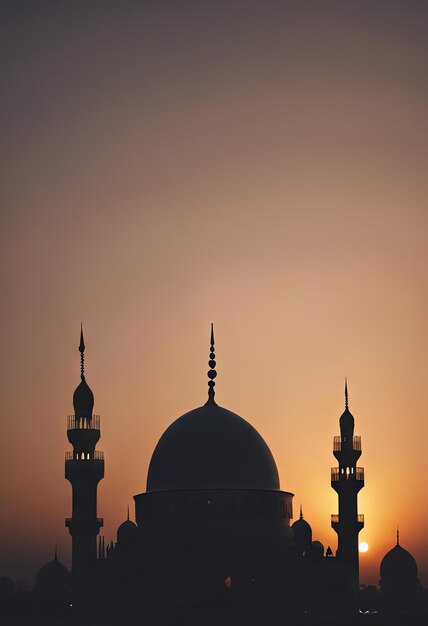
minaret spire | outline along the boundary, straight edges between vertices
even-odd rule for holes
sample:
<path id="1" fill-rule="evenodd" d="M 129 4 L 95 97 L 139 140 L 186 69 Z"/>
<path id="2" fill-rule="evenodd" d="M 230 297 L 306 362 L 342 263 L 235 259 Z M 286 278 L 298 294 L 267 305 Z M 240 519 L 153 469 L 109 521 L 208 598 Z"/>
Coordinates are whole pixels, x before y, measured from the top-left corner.
<path id="1" fill-rule="evenodd" d="M 83 380 L 85 379 L 84 372 L 84 355 L 85 347 L 83 333 L 83 325 L 81 322 L 81 328 L 80 339 L 79 348 L 78 348 L 81 355 L 80 360 L 81 358 L 81 379 Z"/>
<path id="2" fill-rule="evenodd" d="M 348 392 L 347 379 L 345 376 L 345 410 L 347 410 L 349 409 Z"/>
<path id="3" fill-rule="evenodd" d="M 211 323 L 211 330 L 209 362 L 208 363 L 210 369 L 208 372 L 208 376 L 209 380 L 208 385 L 209 388 L 208 393 L 208 400 L 206 404 L 216 404 L 214 399 L 215 393 L 214 389 L 215 385 L 214 379 L 216 378 L 217 374 L 216 370 L 214 369 L 216 365 L 215 357 L 215 353 L 214 351 L 215 347 L 214 332 L 213 323 Z"/>

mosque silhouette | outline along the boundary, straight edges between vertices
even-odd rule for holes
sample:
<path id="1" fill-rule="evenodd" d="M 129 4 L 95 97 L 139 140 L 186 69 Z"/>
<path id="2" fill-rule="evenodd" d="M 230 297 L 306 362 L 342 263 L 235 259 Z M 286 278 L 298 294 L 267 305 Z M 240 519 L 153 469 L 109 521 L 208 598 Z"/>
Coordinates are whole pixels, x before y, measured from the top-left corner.
<path id="1" fill-rule="evenodd" d="M 215 397 L 216 370 L 214 332 L 211 325 L 207 403 L 177 418 L 164 432 L 153 452 L 148 471 L 146 491 L 134 496 L 136 524 L 128 517 L 117 529 L 117 541 L 105 544 L 100 532 L 104 520 L 97 516 L 97 485 L 104 476 L 104 456 L 96 447 L 101 435 L 100 417 L 93 414 L 94 396 L 85 378 L 83 329 L 80 336 L 81 380 L 73 395 L 74 415 L 67 417 L 67 435 L 72 448 L 65 456 L 65 477 L 72 485 L 72 515 L 64 521 L 72 539 L 72 572 L 56 558 L 39 569 L 33 593 L 39 613 L 61 615 L 67 613 L 126 624 L 301 624 L 306 616 L 356 615 L 360 607 L 358 534 L 364 525 L 364 516 L 358 513 L 357 497 L 364 484 L 364 469 L 357 466 L 362 450 L 360 437 L 354 434 L 354 418 L 349 410 L 348 389 L 345 380 L 345 409 L 339 420 L 340 435 L 333 439 L 333 453 L 338 465 L 331 470 L 331 485 L 338 495 L 338 514 L 331 515 L 331 524 L 338 537 L 337 552 L 313 539 L 311 527 L 304 518 L 301 505 L 299 518 L 291 526 L 293 493 L 280 490 L 279 474 L 273 456 L 262 436 L 243 418 L 217 404 Z M 415 559 L 400 546 L 397 532 L 397 544 L 384 558 L 381 565 L 380 596 L 364 600 L 367 607 L 411 606 L 420 590 Z M 0 597 L 7 583 L 0 578 Z"/>

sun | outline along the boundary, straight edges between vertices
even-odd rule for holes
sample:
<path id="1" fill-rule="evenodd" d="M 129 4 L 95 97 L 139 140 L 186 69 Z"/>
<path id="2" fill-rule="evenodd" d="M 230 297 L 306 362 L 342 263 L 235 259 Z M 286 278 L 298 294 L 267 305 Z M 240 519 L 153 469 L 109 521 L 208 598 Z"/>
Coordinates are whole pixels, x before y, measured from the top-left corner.
<path id="1" fill-rule="evenodd" d="M 369 547 L 368 543 L 366 542 L 360 542 L 359 545 L 359 552 L 363 552 L 364 553 L 368 551 Z"/>

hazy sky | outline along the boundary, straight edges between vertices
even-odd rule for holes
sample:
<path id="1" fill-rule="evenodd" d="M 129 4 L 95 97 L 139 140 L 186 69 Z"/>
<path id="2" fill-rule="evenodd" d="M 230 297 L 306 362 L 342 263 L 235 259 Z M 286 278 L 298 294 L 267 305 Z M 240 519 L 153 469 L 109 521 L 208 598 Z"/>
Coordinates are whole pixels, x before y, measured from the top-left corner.
<path id="1" fill-rule="evenodd" d="M 79 381 L 78 328 L 84 321 L 88 381 L 95 393 L 95 412 L 101 415 L 102 437 L 98 447 L 106 454 L 106 475 L 99 488 L 99 515 L 105 517 L 105 538 L 112 539 L 134 495 L 145 490 L 148 461 L 158 439 L 171 420 L 205 402 L 210 321 L 216 323 L 217 401 L 250 421 L 264 437 L 277 460 L 282 488 L 295 493 L 294 512 L 301 502 L 315 538 L 337 549 L 329 514 L 337 512 L 337 496 L 330 486 L 333 435 L 338 435 L 345 374 L 349 379 L 350 403 L 362 441 L 366 483 L 358 502 L 367 524 L 359 537 L 371 546 L 361 558 L 362 582 L 378 583 L 380 558 L 395 544 L 395 526 L 400 525 L 402 543 L 418 560 L 420 576 L 428 586 L 427 409 L 428 351 L 427 70 L 428 3 L 424 0 L 252 1 L 3 0 L 0 4 L 1 25 L 2 321 L 2 388 L 0 573 L 32 582 L 39 565 L 51 559 L 57 542 L 60 558 L 69 566 L 71 541 L 63 521 L 71 512 L 71 488 L 64 478 L 67 414 L 72 413 L 72 392 Z"/>

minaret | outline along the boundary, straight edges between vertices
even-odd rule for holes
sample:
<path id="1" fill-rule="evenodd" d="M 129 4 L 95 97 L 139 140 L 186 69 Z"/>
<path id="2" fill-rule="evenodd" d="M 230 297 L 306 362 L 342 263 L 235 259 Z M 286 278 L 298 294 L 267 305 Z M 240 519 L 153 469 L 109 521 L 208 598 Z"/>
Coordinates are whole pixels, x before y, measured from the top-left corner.
<path id="1" fill-rule="evenodd" d="M 79 349 L 81 361 L 81 381 L 73 394 L 74 415 L 68 416 L 67 425 L 67 437 L 73 448 L 73 452 L 66 452 L 65 461 L 65 476 L 72 486 L 72 517 L 66 519 L 65 523 L 72 537 L 72 573 L 83 573 L 91 569 L 97 559 L 97 550 L 96 539 L 100 529 L 103 525 L 103 520 L 97 517 L 97 487 L 99 482 L 104 476 L 104 453 L 94 450 L 100 437 L 100 417 L 92 414 L 94 402 L 94 396 L 85 379 L 84 368 L 84 356 L 85 346 L 83 336 L 83 330 L 81 329 Z"/>
<path id="2" fill-rule="evenodd" d="M 358 515 L 357 502 L 357 495 L 364 485 L 364 469 L 356 465 L 361 453 L 361 436 L 354 436 L 354 418 L 349 410 L 347 379 L 345 379 L 345 410 L 340 419 L 340 437 L 334 437 L 333 452 L 340 466 L 331 469 L 331 486 L 338 493 L 339 515 L 332 515 L 331 522 L 332 528 L 338 533 L 338 542 L 337 559 L 349 565 L 354 581 L 355 588 L 357 592 L 359 587 L 358 570 L 359 564 L 358 541 L 358 534 L 364 526 L 364 515 Z"/>

